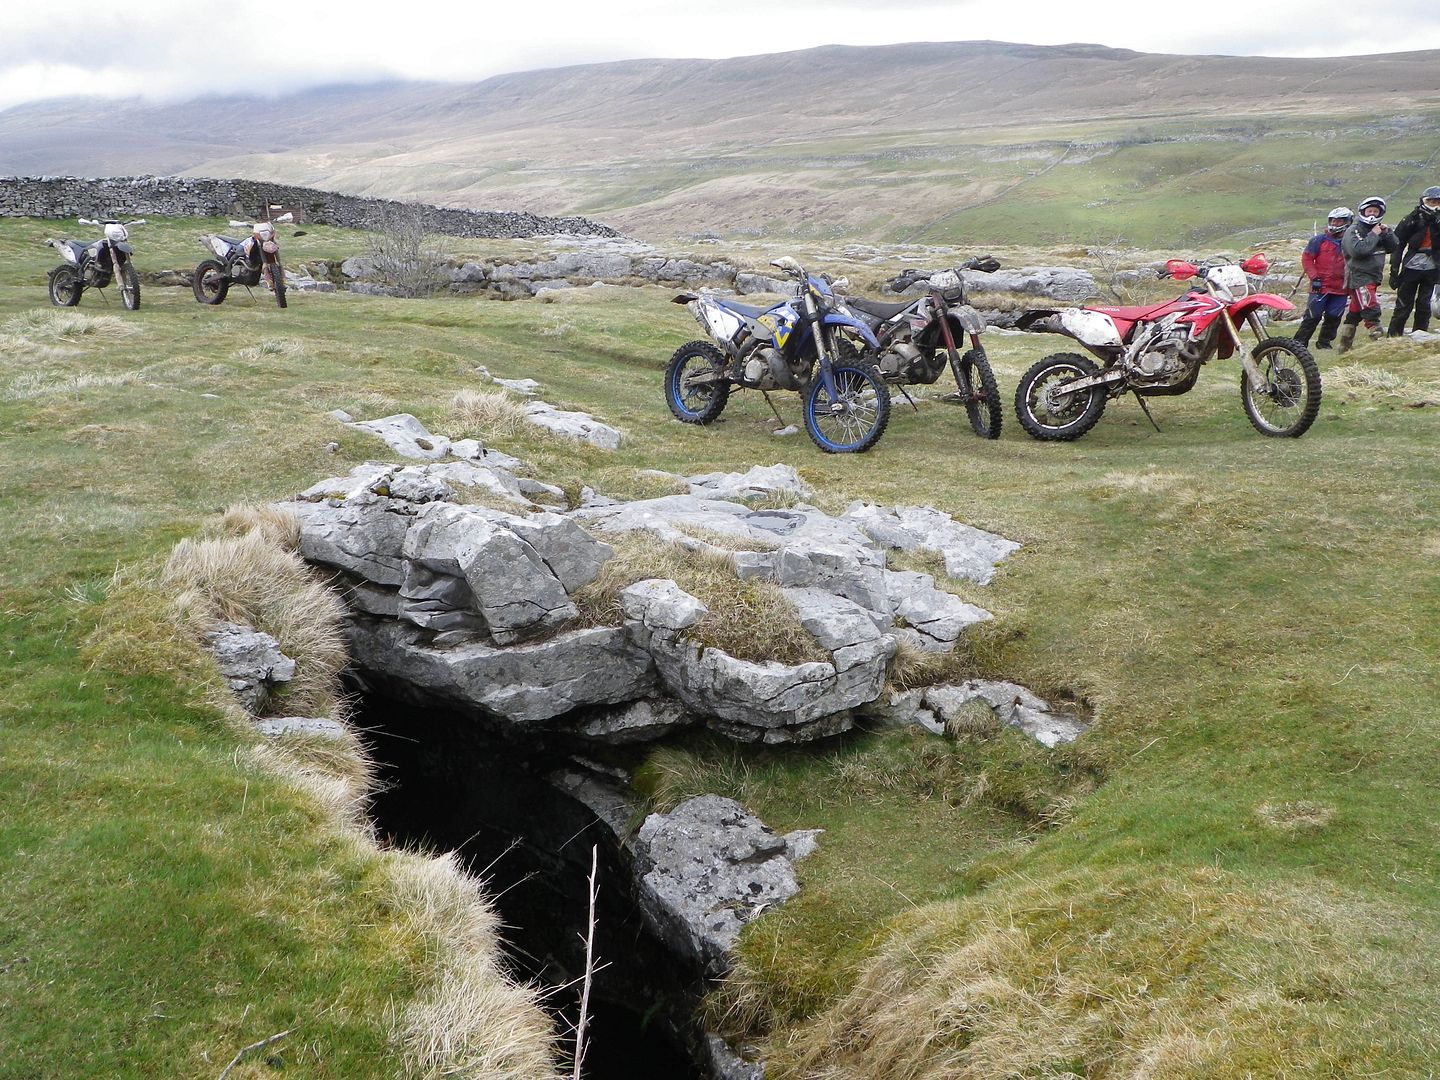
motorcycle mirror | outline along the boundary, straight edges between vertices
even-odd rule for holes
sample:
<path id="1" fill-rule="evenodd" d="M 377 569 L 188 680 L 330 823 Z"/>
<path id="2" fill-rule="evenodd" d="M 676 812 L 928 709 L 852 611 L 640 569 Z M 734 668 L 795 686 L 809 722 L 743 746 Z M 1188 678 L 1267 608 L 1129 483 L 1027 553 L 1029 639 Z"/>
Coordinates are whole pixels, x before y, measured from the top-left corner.
<path id="1" fill-rule="evenodd" d="M 1178 259 L 1172 259 L 1167 261 L 1165 268 L 1166 274 L 1178 280 L 1186 280 L 1195 276 L 1197 272 L 1197 267 L 1191 263 Z"/>
<path id="2" fill-rule="evenodd" d="M 1241 267 L 1246 273 L 1258 276 L 1263 276 L 1268 272 L 1269 266 L 1268 260 L 1264 253 L 1256 253 L 1242 262 Z"/>

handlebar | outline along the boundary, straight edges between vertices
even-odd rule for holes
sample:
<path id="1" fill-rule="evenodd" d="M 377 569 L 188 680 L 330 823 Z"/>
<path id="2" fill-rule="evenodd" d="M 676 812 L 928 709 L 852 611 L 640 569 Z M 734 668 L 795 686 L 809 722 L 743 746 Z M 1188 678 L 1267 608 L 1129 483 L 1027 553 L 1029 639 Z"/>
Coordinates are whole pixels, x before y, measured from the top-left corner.
<path id="1" fill-rule="evenodd" d="M 122 222 L 117 219 L 109 219 L 101 220 L 93 219 L 77 218 L 77 222 L 82 225 L 101 226 L 108 224 L 122 224 L 129 227 L 141 224 L 147 224 L 146 219 L 138 219 L 130 221 Z"/>

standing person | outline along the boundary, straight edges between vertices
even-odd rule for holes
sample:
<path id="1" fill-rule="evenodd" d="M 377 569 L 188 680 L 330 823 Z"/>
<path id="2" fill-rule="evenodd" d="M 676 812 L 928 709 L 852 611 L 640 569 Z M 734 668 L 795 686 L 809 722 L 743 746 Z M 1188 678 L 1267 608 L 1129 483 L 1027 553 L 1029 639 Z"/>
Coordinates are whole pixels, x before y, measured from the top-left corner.
<path id="1" fill-rule="evenodd" d="M 1346 264 L 1344 284 L 1349 297 L 1347 313 L 1338 337 L 1337 352 L 1344 353 L 1352 347 L 1359 323 L 1364 322 L 1373 339 L 1385 336 L 1380 324 L 1381 311 L 1378 296 L 1378 286 L 1384 277 L 1386 255 L 1397 249 L 1394 233 L 1381 221 L 1386 209 L 1385 199 L 1375 196 L 1366 198 L 1357 207 L 1358 218 L 1344 233 L 1342 243 Z"/>
<path id="2" fill-rule="evenodd" d="M 1401 336 L 1413 307 L 1415 331 L 1428 330 L 1431 313 L 1431 297 L 1440 276 L 1440 219 L 1440 185 L 1426 188 L 1415 210 L 1396 227 L 1394 234 L 1398 247 L 1392 256 L 1389 283 L 1396 292 L 1395 306 L 1389 326 L 1389 337 Z"/>
<path id="3" fill-rule="evenodd" d="M 1348 302 L 1345 284 L 1345 260 L 1341 243 L 1342 236 L 1353 222 L 1354 214 L 1348 207 L 1340 206 L 1329 211 L 1326 229 L 1312 238 L 1307 245 L 1302 256 L 1302 265 L 1311 282 L 1310 298 L 1294 341 L 1308 348 L 1312 333 L 1319 324 L 1320 332 L 1316 349 L 1330 349 Z"/>

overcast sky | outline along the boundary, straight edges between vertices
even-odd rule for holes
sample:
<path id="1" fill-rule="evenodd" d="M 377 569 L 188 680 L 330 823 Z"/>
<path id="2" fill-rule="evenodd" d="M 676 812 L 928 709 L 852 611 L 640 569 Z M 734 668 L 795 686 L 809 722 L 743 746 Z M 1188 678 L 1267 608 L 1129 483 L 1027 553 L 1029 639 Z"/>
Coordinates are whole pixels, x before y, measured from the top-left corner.
<path id="1" fill-rule="evenodd" d="M 1027 3 L 966 0 L 759 0 L 647 2 L 643 0 L 337 0 L 258 4 L 223 0 L 71 0 L 7 0 L 0 22 L 0 109 L 46 97 L 95 94 L 177 100 L 205 93 L 283 93 L 325 83 L 374 81 L 390 78 L 471 81 L 506 72 L 610 60 L 651 57 L 722 57 L 779 52 L 825 44 L 877 44 L 984 39 L 1039 44 L 1090 42 L 1148 52 L 1289 56 L 1334 56 L 1440 48 L 1440 4 L 1433 0 L 1387 0 L 1382 4 L 1325 5 L 1314 0 L 1266 0 L 1261 4 L 1163 4 L 1150 0 L 1043 0 Z"/>

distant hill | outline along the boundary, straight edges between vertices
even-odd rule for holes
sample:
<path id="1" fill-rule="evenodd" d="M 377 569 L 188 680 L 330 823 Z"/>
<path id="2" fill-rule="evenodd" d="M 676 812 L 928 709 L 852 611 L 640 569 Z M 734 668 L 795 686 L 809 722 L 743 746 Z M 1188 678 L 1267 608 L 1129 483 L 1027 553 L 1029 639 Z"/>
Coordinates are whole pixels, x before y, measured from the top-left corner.
<path id="1" fill-rule="evenodd" d="M 1010 238 L 1081 242 L 1122 237 L 1147 243 L 1302 230 L 1328 207 L 1376 192 L 1404 200 L 1435 179 L 1440 140 L 1440 51 L 1333 59 L 1155 55 L 1082 44 L 1050 47 L 963 42 L 818 49 L 728 60 L 643 60 L 525 72 L 464 85 L 408 83 L 331 87 L 277 99 L 203 98 L 171 106 L 72 98 L 0 111 L 0 161 L 8 172 L 102 174 L 147 172 L 249 177 L 475 208 L 586 215 L 636 235 L 787 235 L 951 242 Z"/>

